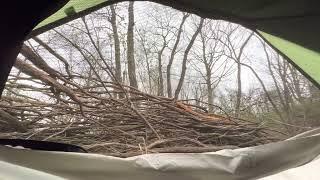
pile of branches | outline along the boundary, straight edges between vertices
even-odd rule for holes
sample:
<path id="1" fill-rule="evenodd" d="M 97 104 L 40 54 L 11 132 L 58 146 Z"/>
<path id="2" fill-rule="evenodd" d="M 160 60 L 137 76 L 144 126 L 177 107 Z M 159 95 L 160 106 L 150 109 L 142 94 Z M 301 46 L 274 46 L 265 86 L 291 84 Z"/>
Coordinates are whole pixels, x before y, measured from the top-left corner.
<path id="1" fill-rule="evenodd" d="M 164 97 L 159 97 L 144 93 L 132 87 L 123 85 L 115 80 L 109 82 L 101 78 L 97 72 L 95 77 L 91 77 L 89 85 L 80 85 L 82 80 L 90 79 L 83 75 L 68 72 L 68 77 L 47 65 L 44 60 L 23 46 L 22 54 L 29 59 L 31 64 L 18 58 L 14 67 L 18 70 L 17 74 L 11 73 L 6 86 L 6 91 L 3 95 L 0 102 L 0 138 L 12 138 L 42 140 L 74 144 L 84 147 L 90 152 L 122 157 L 127 157 L 149 153 L 196 153 L 221 150 L 227 148 L 229 149 L 259 145 L 275 141 L 272 131 L 261 124 L 237 119 L 224 114 L 220 110 L 220 115 L 207 113 L 205 108 Z"/>
<path id="2" fill-rule="evenodd" d="M 241 120 L 230 117 L 211 114 L 207 113 L 203 108 L 189 105 L 169 98 L 153 96 L 141 92 L 130 87 L 119 87 L 110 82 L 108 86 L 117 91 L 118 94 L 122 92 L 127 96 L 122 99 L 116 98 L 105 98 L 101 96 L 101 92 L 86 91 L 87 93 L 74 89 L 73 91 L 82 103 L 80 104 L 60 98 L 60 100 L 55 102 L 48 102 L 38 101 L 16 97 L 3 96 L 0 105 L 2 109 L 0 113 L 3 118 L 6 114 L 11 120 L 11 126 L 2 126 L 1 132 L 1 138 L 12 138 L 42 140 L 69 143 L 82 146 L 90 152 L 122 157 L 128 157 L 141 154 L 152 153 L 189 153 L 215 151 L 227 148 L 230 149 L 241 147 L 253 146 L 267 143 L 277 140 L 272 138 L 271 131 L 260 124 Z"/>

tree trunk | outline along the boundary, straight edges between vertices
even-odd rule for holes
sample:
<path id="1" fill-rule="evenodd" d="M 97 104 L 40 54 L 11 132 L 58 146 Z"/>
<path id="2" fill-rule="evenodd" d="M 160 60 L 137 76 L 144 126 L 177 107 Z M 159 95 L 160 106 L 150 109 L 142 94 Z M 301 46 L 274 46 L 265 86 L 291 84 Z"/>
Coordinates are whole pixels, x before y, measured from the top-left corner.
<path id="1" fill-rule="evenodd" d="M 241 98 L 242 93 L 242 89 L 241 74 L 241 67 L 240 60 L 239 58 L 237 65 L 237 94 L 236 98 L 235 117 L 239 117 L 240 115 Z"/>
<path id="2" fill-rule="evenodd" d="M 181 91 L 185 76 L 187 68 L 187 63 L 188 55 L 194 43 L 194 42 L 203 26 L 204 20 L 205 19 L 201 18 L 199 25 L 197 29 L 193 35 L 184 53 L 182 65 L 182 69 L 181 74 L 177 88 L 175 92 L 175 99 L 178 99 L 180 92 Z"/>
<path id="3" fill-rule="evenodd" d="M 47 44 L 42 41 L 42 40 L 37 37 L 33 37 L 33 41 L 34 40 L 40 45 L 43 47 L 50 53 L 62 62 L 63 62 L 65 66 L 65 70 L 69 77 L 72 78 L 72 76 L 70 70 L 70 66 L 67 60 L 64 58 L 54 50 Z"/>
<path id="4" fill-rule="evenodd" d="M 49 74 L 52 78 L 55 78 L 59 73 L 48 65 L 42 57 L 41 57 L 37 54 L 29 47 L 24 44 L 23 45 L 21 49 L 20 53 L 30 61 L 37 67 L 43 70 Z"/>
<path id="5" fill-rule="evenodd" d="M 147 67 L 148 79 L 148 84 L 149 86 L 148 90 L 149 94 L 152 94 L 152 81 L 151 74 L 150 65 L 147 53 L 145 52 L 146 63 Z"/>
<path id="6" fill-rule="evenodd" d="M 202 44 L 202 62 L 204 63 L 206 74 L 205 78 L 207 89 L 207 95 L 208 101 L 207 99 L 208 105 L 208 112 L 211 113 L 213 112 L 213 94 L 212 81 L 211 77 L 212 73 L 212 67 L 211 67 L 213 59 L 213 55 L 211 52 L 211 56 L 209 62 L 208 61 L 206 49 L 206 41 L 204 36 L 203 35 L 202 31 L 200 31 L 200 33 Z"/>
<path id="7" fill-rule="evenodd" d="M 171 69 L 174 59 L 178 45 L 179 44 L 182 32 L 182 29 L 185 22 L 189 15 L 190 14 L 184 14 L 184 15 L 180 24 L 177 35 L 177 39 L 176 40 L 170 55 L 169 62 L 167 66 L 167 93 L 169 98 L 173 97 L 172 96 L 172 92 L 171 77 Z"/>
<path id="8" fill-rule="evenodd" d="M 241 46 L 239 52 L 238 56 L 236 56 L 237 68 L 237 95 L 236 100 L 235 113 L 235 117 L 239 117 L 240 115 L 241 98 L 242 94 L 242 90 L 241 73 L 241 57 L 243 53 L 243 51 L 245 47 L 248 43 L 252 36 L 253 36 L 254 32 L 251 32 L 250 34 Z M 234 52 L 235 55 L 235 50 L 233 50 Z"/>
<path id="9" fill-rule="evenodd" d="M 66 93 L 71 99 L 80 104 L 81 104 L 81 100 L 79 99 L 74 91 L 68 87 L 60 83 L 56 80 L 45 73 L 42 68 L 37 69 L 37 68 L 25 62 L 24 62 L 18 58 L 17 57 L 16 63 L 15 61 L 14 67 L 20 70 L 25 74 L 37 79 L 38 79 L 47 84 L 53 87 L 62 92 Z"/>
<path id="10" fill-rule="evenodd" d="M 213 112 L 213 91 L 211 79 L 211 72 L 209 75 L 207 72 L 207 79 L 206 79 L 208 98 L 208 111 L 209 113 Z"/>
<path id="11" fill-rule="evenodd" d="M 114 5 L 112 5 L 110 6 L 111 14 L 110 22 L 112 26 L 113 36 L 114 43 L 115 59 L 115 74 L 116 78 L 119 83 L 122 83 L 122 79 L 121 72 L 122 74 L 121 66 L 120 47 L 120 43 L 118 31 L 117 26 L 117 21 L 116 16 L 117 16 Z M 119 98 L 123 98 L 125 96 L 121 93 L 117 95 L 119 95 Z"/>
<path id="12" fill-rule="evenodd" d="M 121 72 L 122 72 L 121 68 L 120 53 L 120 43 L 117 26 L 116 19 L 117 14 L 116 14 L 114 5 L 112 5 L 110 6 L 111 12 L 111 19 L 110 19 L 112 27 L 114 43 L 115 59 L 115 67 L 116 65 L 115 71 L 115 75 L 117 80 L 121 83 L 122 81 Z"/>
<path id="13" fill-rule="evenodd" d="M 128 71 L 130 86 L 137 88 L 138 88 L 138 85 L 136 75 L 136 71 L 134 55 L 134 2 L 132 1 L 129 2 L 128 13 L 129 22 L 128 20 L 127 40 L 127 55 L 128 67 Z"/>
<path id="14" fill-rule="evenodd" d="M 160 96 L 164 96 L 164 88 L 162 72 L 162 57 L 163 51 L 164 51 L 166 46 L 166 42 L 164 42 L 164 44 L 162 48 L 158 53 L 158 77 L 159 75 L 158 80 L 158 91 L 157 95 Z"/>

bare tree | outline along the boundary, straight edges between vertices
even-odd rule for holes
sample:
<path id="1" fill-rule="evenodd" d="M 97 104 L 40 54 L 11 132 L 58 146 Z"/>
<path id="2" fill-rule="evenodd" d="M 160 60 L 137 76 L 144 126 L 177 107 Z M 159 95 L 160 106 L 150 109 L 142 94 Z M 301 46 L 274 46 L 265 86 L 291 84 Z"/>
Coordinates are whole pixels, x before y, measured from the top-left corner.
<path id="1" fill-rule="evenodd" d="M 243 51 L 245 47 L 254 33 L 252 32 L 247 38 L 241 46 L 238 54 L 236 54 L 236 52 L 234 48 L 233 49 L 233 54 L 235 55 L 235 59 L 237 62 L 237 83 L 238 87 L 236 103 L 235 111 L 236 113 L 236 117 L 239 117 L 240 115 L 240 109 L 241 101 L 242 91 L 241 74 L 241 57 L 243 53 Z"/>
<path id="2" fill-rule="evenodd" d="M 115 60 L 115 75 L 118 81 L 121 82 L 122 82 L 121 73 L 122 73 L 121 66 L 120 47 L 120 43 L 118 31 L 117 24 L 117 16 L 116 12 L 115 7 L 114 5 L 110 5 L 111 15 L 110 19 L 109 20 L 112 26 L 113 38 L 114 42 Z"/>
<path id="3" fill-rule="evenodd" d="M 158 88 L 157 95 L 160 96 L 164 96 L 164 88 L 163 71 L 162 67 L 163 61 L 163 55 L 166 48 L 167 48 L 170 41 L 170 39 L 169 38 L 172 27 L 170 25 L 172 18 L 173 17 L 165 18 L 164 20 L 156 18 L 155 16 L 155 20 L 158 26 L 157 29 L 157 30 L 161 32 L 155 32 L 155 35 L 159 37 L 161 39 L 155 39 L 156 42 L 154 42 L 155 47 L 157 56 L 158 64 Z"/>
<path id="4" fill-rule="evenodd" d="M 136 71 L 134 53 L 134 12 L 134 2 L 132 1 L 129 2 L 128 13 L 128 21 L 127 40 L 127 57 L 128 67 L 128 71 L 130 86 L 137 88 L 138 88 L 138 85 L 136 75 Z"/>
<path id="5" fill-rule="evenodd" d="M 62 62 L 64 63 L 65 70 L 69 77 L 69 78 L 73 78 L 72 77 L 70 69 L 70 66 L 67 60 L 50 47 L 48 44 L 44 43 L 41 39 L 37 37 L 33 37 L 33 41 L 34 39 L 37 43 L 43 47 L 50 53 Z"/>
<path id="6" fill-rule="evenodd" d="M 166 47 L 167 47 L 167 43 L 166 36 L 162 36 L 163 40 L 163 44 L 161 48 L 157 53 L 158 57 L 158 92 L 158 96 L 164 96 L 164 85 L 162 69 L 162 59 L 163 53 Z"/>
<path id="7" fill-rule="evenodd" d="M 152 51 L 151 49 L 153 48 L 150 44 L 148 40 L 149 35 L 146 29 L 138 29 L 137 32 L 138 37 L 138 41 L 140 44 L 141 45 L 144 58 L 144 60 L 143 62 L 145 63 L 146 71 L 147 72 L 146 75 L 148 78 L 148 93 L 153 94 L 153 87 L 152 89 L 153 82 L 152 71 L 151 67 L 152 63 L 151 64 L 152 55 Z"/>
<path id="8" fill-rule="evenodd" d="M 177 86 L 175 93 L 175 99 L 178 99 L 181 89 L 183 85 L 184 80 L 187 68 L 187 65 L 188 55 L 199 33 L 200 32 L 204 22 L 204 19 L 202 18 L 201 17 L 200 22 L 189 43 L 186 48 L 185 52 L 184 53 L 182 64 L 181 74 L 178 85 Z"/>
<path id="9" fill-rule="evenodd" d="M 241 101 L 242 91 L 241 72 L 241 62 L 242 56 L 244 52 L 244 49 L 253 35 L 254 35 L 254 32 L 251 32 L 244 40 L 239 47 L 236 47 L 235 42 L 238 37 L 240 27 L 239 25 L 235 26 L 231 24 L 230 23 L 227 27 L 229 28 L 229 31 L 225 32 L 226 38 L 225 40 L 218 40 L 224 44 L 226 49 L 227 49 L 227 53 L 230 59 L 234 60 L 237 65 L 237 92 L 235 108 L 235 116 L 238 117 L 240 116 L 240 111 Z"/>
<path id="10" fill-rule="evenodd" d="M 214 24 L 209 20 L 200 31 L 200 39 L 201 49 L 200 53 L 195 52 L 195 56 L 197 60 L 201 62 L 204 66 L 204 68 L 199 68 L 197 63 L 193 66 L 197 71 L 204 78 L 207 89 L 207 93 L 208 111 L 211 112 L 213 111 L 214 90 L 227 75 L 228 77 L 231 67 L 228 62 L 228 58 L 225 58 L 223 53 L 222 44 L 216 39 L 221 39 L 221 33 L 218 32 L 223 30 L 219 23 Z"/>
<path id="11" fill-rule="evenodd" d="M 167 78 L 166 76 L 167 84 L 167 91 L 168 97 L 172 98 L 172 93 L 171 76 L 171 69 L 176 53 L 180 40 L 183 30 L 182 30 L 187 18 L 191 15 L 190 14 L 184 13 L 178 29 L 175 42 L 173 48 L 172 48 L 169 60 L 167 67 Z"/>
<path id="12" fill-rule="evenodd" d="M 114 49 L 115 55 L 114 59 L 115 65 L 115 77 L 117 81 L 117 82 L 122 83 L 122 73 L 121 62 L 121 58 L 120 53 L 121 55 L 120 43 L 118 31 L 117 24 L 117 16 L 115 8 L 115 5 L 110 5 L 111 17 L 109 18 L 108 19 L 111 24 L 112 28 L 112 34 L 114 45 Z M 123 94 L 119 94 L 119 98 L 123 98 Z"/>

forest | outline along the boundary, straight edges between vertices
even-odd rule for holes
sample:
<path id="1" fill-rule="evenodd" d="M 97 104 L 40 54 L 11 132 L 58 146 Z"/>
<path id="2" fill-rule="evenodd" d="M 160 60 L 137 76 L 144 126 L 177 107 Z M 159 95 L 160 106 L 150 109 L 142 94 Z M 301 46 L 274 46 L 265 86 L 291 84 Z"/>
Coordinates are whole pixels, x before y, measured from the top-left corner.
<path id="1" fill-rule="evenodd" d="M 151 152 L 202 152 L 257 145 L 284 139 L 319 126 L 320 90 L 306 78 L 288 61 L 274 50 L 254 32 L 240 25 L 220 20 L 206 19 L 161 5 L 148 2 L 124 2 L 109 6 L 44 33 L 25 42 L 7 81 L 0 103 L 0 120 L 1 138 L 13 137 L 17 138 L 46 140 L 71 143 L 81 145 L 90 151 L 124 157 Z"/>

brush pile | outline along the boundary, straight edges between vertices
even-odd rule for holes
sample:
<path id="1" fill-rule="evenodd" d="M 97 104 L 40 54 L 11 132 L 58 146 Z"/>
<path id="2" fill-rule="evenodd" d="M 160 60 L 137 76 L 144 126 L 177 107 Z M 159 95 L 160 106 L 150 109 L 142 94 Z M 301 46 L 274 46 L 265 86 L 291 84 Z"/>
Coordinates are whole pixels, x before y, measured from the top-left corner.
<path id="1" fill-rule="evenodd" d="M 149 95 L 127 86 L 119 86 L 113 83 L 104 82 L 104 87 L 98 86 L 84 88 L 68 87 L 68 92 L 65 85 L 58 86 L 53 84 L 60 93 L 45 101 L 22 96 L 4 95 L 0 103 L 1 130 L 0 138 L 13 138 L 43 140 L 68 143 L 82 146 L 90 152 L 122 157 L 127 157 L 149 153 L 187 153 L 215 151 L 226 148 L 230 149 L 258 145 L 275 141 L 270 130 L 260 124 L 237 119 L 224 115 L 219 115 L 207 113 L 204 108 L 167 98 Z M 9 83 L 6 88 L 11 88 L 13 92 L 33 89 L 50 95 L 50 88 L 44 88 L 40 89 L 29 85 L 18 85 Z M 112 96 L 106 96 L 111 92 Z"/>

